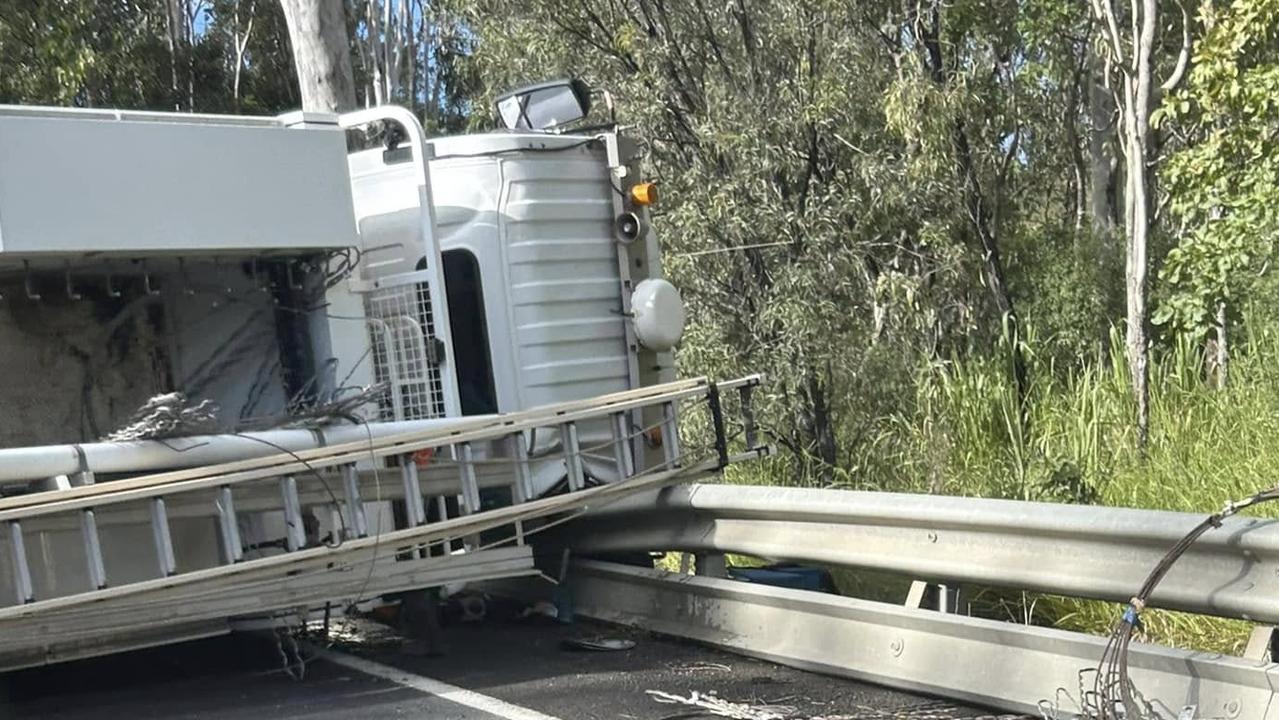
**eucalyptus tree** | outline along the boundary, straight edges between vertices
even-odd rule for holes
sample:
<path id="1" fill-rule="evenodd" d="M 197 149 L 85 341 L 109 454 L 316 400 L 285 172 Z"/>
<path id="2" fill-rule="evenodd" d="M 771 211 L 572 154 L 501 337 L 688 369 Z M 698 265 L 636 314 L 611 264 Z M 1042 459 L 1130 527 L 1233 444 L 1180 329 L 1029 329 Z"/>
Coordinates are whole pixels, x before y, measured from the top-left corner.
<path id="1" fill-rule="evenodd" d="M 280 0 L 287 20 L 301 95 L 303 109 L 327 112 L 354 110 L 357 104 L 350 53 L 350 37 L 343 0 Z"/>
<path id="2" fill-rule="evenodd" d="M 1019 317 L 1005 255 L 1010 240 L 1022 242 L 1025 217 L 1039 212 L 1039 198 L 1029 198 L 1031 163 L 1056 150 L 1045 123 L 1025 120 L 1041 81 L 1028 73 L 1015 2 L 993 12 L 974 3 L 851 3 L 817 0 L 711 3 L 656 0 L 469 0 L 470 24 L 478 39 L 476 58 L 489 95 L 503 88 L 556 75 L 578 74 L 614 94 L 622 121 L 647 143 L 652 168 L 664 185 L 662 231 L 670 270 L 686 291 L 694 320 L 680 360 L 693 371 L 768 370 L 779 395 L 773 418 L 776 437 L 799 457 L 799 474 L 829 483 L 875 441 L 884 418 L 909 409 L 917 368 L 975 348 L 1011 348 L 1010 369 L 1024 394 L 1029 382 L 1016 333 Z M 996 340 L 1007 330 L 1014 341 L 1001 346 Z"/>
<path id="3" fill-rule="evenodd" d="M 1127 352 L 1135 405 L 1138 447 L 1145 449 L 1149 435 L 1149 318 L 1147 306 L 1150 238 L 1156 219 L 1154 173 L 1157 145 L 1151 117 L 1162 93 L 1177 87 L 1187 68 L 1191 46 L 1192 22 L 1183 5 L 1180 14 L 1179 52 L 1166 78 L 1157 77 L 1161 46 L 1167 33 L 1164 3 L 1159 0 L 1132 0 L 1127 4 L 1114 0 L 1090 0 L 1105 64 L 1103 77 L 1114 98 L 1119 117 L 1119 139 L 1124 159 L 1126 259 L 1125 267 L 1127 308 L 1125 327 Z"/>
<path id="4" fill-rule="evenodd" d="M 161 0 L 103 3 L 80 0 L 56 3 L 17 0 L 0 4 L 0 102 L 63 105 L 172 108 L 174 102 L 167 73 L 169 54 L 166 47 L 167 7 Z"/>
<path id="5" fill-rule="evenodd" d="M 1162 171 L 1180 240 L 1168 255 L 1160 276 L 1167 288 L 1155 317 L 1156 321 L 1199 338 L 1211 336 L 1210 361 L 1217 384 L 1224 384 L 1227 376 L 1230 318 L 1239 316 L 1248 299 L 1269 285 L 1276 240 L 1279 236 L 1279 117 L 1274 98 L 1279 97 L 1279 0 L 1237 0 L 1221 7 L 1206 6 L 1201 16 L 1206 30 L 1196 46 L 1186 86 L 1165 100 L 1155 117 L 1160 126 L 1176 129 L 1180 145 Z M 1258 321 L 1268 320 L 1269 309 L 1259 307 Z"/>

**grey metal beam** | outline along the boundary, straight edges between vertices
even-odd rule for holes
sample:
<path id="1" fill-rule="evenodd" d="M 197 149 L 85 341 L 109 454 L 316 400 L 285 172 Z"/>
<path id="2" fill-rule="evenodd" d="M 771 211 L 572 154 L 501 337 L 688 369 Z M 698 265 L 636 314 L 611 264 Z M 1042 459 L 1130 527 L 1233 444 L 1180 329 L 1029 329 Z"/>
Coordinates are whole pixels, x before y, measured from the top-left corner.
<path id="1" fill-rule="evenodd" d="M 717 485 L 695 485 L 637 497 L 595 513 L 569 526 L 576 546 L 588 551 L 675 550 L 702 553 L 738 553 L 773 559 L 885 570 L 942 583 L 968 582 L 1125 603 L 1168 549 L 1205 516 L 1196 514 L 924 495 Z M 1279 624 L 1279 521 L 1237 516 L 1205 535 L 1176 563 L 1153 595 L 1151 606 Z"/>
<path id="2" fill-rule="evenodd" d="M 370 571 L 366 565 L 345 566 L 307 575 L 266 577 L 238 586 L 193 591 L 168 597 L 138 598 L 132 603 L 110 603 L 87 613 L 48 618 L 38 626 L 33 624 L 5 632 L 0 648 L 0 673 L 28 666 L 58 662 L 89 654 L 101 654 L 185 639 L 166 640 L 166 628 L 178 630 L 195 623 L 220 626 L 225 633 L 228 621 L 268 619 L 273 612 L 323 607 L 326 599 L 352 600 L 358 595 L 367 598 L 408 589 L 452 582 L 469 582 L 534 574 L 532 553 L 528 547 L 495 549 L 461 555 L 397 562 L 393 554 L 385 555 Z"/>
<path id="3" fill-rule="evenodd" d="M 794 667 L 1036 715 L 1043 700 L 1057 704 L 1065 718 L 1077 708 L 1080 670 L 1096 666 L 1106 639 L 1058 630 L 993 621 L 809 592 L 590 561 L 577 563 L 572 571 L 575 612 L 585 616 L 715 645 L 731 651 Z M 1271 700 L 1279 680 L 1279 666 L 1266 662 L 1134 644 L 1129 654 L 1133 681 L 1166 717 L 1176 717 L 1184 706 L 1197 705 L 1193 716 L 1253 720 L 1276 720 L 1279 710 Z"/>
<path id="4" fill-rule="evenodd" d="M 172 593 L 155 592 L 126 601 L 110 601 L 86 611 L 48 615 L 39 623 L 6 627 L 0 647 L 0 670 L 10 669 L 8 658 L 27 654 L 39 648 L 147 628 L 205 620 L 263 618 L 284 610 L 302 612 L 324 608 L 327 600 L 342 608 L 351 603 L 409 589 L 437 586 L 449 582 L 465 582 L 536 574 L 531 549 L 525 546 L 493 549 L 457 555 L 397 561 L 394 554 L 385 553 L 376 561 L 353 562 L 300 575 L 282 573 L 262 574 L 233 585 L 204 584 Z"/>

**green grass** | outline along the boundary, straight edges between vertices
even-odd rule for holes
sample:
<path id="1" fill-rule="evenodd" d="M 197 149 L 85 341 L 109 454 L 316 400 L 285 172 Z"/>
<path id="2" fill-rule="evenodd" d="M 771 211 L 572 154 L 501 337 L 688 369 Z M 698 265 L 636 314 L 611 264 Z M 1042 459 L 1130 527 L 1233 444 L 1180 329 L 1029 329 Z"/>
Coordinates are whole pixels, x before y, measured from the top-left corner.
<path id="1" fill-rule="evenodd" d="M 1151 372 L 1151 441 L 1145 457 L 1137 452 L 1134 437 L 1134 413 L 1125 361 L 1117 354 L 1107 365 L 1064 372 L 1035 358 L 1030 344 L 1032 373 L 1028 429 L 1021 426 L 1014 386 L 997 362 L 970 361 L 937 368 L 920 385 L 921 400 L 913 417 L 899 422 L 906 456 L 928 477 L 943 478 L 940 490 L 946 493 L 1211 513 L 1229 499 L 1244 497 L 1276 483 L 1274 468 L 1279 467 L 1279 338 L 1272 330 L 1246 338 L 1246 352 L 1236 352 L 1228 385 L 1217 389 L 1204 382 L 1201 357 L 1193 345 L 1183 342 L 1153 357 Z M 1153 611 L 1146 622 L 1150 638 L 1170 645 L 1225 652 L 1241 651 L 1251 624 L 1179 613 Z M 1062 627 L 1096 633 L 1107 632 L 1118 611 L 1113 604 L 1037 596 L 1035 616 Z M 1122 348 L 1121 338 L 1114 333 L 1111 347 Z M 1260 513 L 1273 514 L 1275 509 L 1262 507 Z"/>
<path id="2" fill-rule="evenodd" d="M 1126 365 L 1120 351 L 1100 365 L 1095 359 L 1065 370 L 1036 355 L 1033 337 L 1025 346 L 1031 369 L 1027 427 L 1020 420 L 1016 389 L 1004 364 L 994 359 L 973 359 L 937 364 L 923 372 L 915 384 L 917 395 L 906 410 L 878 422 L 876 435 L 856 446 L 847 487 L 1175 510 L 1208 514 L 1228 500 L 1244 497 L 1276 483 L 1274 468 L 1279 467 L 1279 332 L 1270 328 L 1236 339 L 1228 386 L 1218 389 L 1203 381 L 1202 359 L 1195 346 L 1184 342 L 1154 354 L 1151 371 L 1151 439 L 1145 457 L 1135 450 L 1133 408 Z M 981 614 L 1024 619 L 1092 633 L 1107 633 L 1118 611 L 1114 604 L 1065 598 L 977 591 Z M 1235 653 L 1243 649 L 1251 624 L 1173 612 L 1151 611 L 1146 622 L 1150 640 L 1181 647 Z M 777 482 L 785 479 L 785 463 L 736 471 L 730 482 Z M 1122 337 L 1112 332 L 1111 347 L 1122 349 Z M 876 595 L 861 582 L 857 595 Z M 1278 508 L 1261 507 L 1259 513 L 1273 515 Z"/>

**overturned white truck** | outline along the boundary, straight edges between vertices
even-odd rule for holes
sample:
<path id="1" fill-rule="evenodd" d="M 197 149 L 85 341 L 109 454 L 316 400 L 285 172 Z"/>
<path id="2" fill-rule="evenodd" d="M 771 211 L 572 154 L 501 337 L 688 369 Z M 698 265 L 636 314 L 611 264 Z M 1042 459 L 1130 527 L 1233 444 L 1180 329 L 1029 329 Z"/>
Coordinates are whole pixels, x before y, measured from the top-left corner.
<path id="1" fill-rule="evenodd" d="M 299 113 L 263 118 L 0 106 L 0 539 L 0 671 L 259 626 L 285 624 L 442 583 L 537 573 L 529 540 L 539 528 L 616 497 L 714 472 L 736 458 L 763 454 L 749 412 L 754 377 L 718 384 L 701 379 L 676 381 L 671 351 L 683 329 L 679 293 L 661 278 L 658 246 L 647 217 L 655 188 L 641 180 L 635 146 L 611 125 L 583 127 L 590 96 L 578 82 L 539 85 L 498 102 L 509 131 L 428 139 L 411 112 L 387 106 L 340 116 Z M 697 432 L 680 443 L 680 413 L 697 412 Z"/>

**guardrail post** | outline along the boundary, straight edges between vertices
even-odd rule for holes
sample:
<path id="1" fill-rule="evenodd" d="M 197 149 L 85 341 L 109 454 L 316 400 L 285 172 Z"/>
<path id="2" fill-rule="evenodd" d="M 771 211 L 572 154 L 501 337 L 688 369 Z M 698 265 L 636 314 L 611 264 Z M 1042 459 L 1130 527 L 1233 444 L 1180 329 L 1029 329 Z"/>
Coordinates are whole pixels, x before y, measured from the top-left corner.
<path id="1" fill-rule="evenodd" d="M 720 553 L 703 553 L 694 555 L 694 574 L 699 576 L 719 578 L 726 578 L 728 575 L 725 555 Z"/>
<path id="2" fill-rule="evenodd" d="M 935 584 L 916 579 L 911 585 L 904 606 L 915 609 L 934 609 L 940 612 L 959 615 L 962 598 L 959 587 L 942 584 Z"/>
<path id="3" fill-rule="evenodd" d="M 1275 650 L 1279 636 L 1276 632 L 1276 628 L 1268 625 L 1258 625 L 1253 628 L 1243 656 L 1246 658 L 1268 662 L 1272 662 L 1276 656 Z"/>

